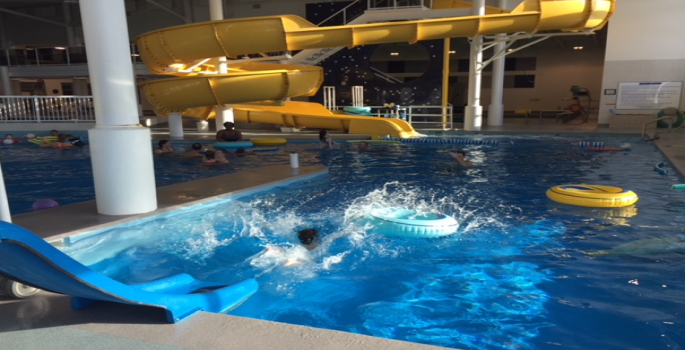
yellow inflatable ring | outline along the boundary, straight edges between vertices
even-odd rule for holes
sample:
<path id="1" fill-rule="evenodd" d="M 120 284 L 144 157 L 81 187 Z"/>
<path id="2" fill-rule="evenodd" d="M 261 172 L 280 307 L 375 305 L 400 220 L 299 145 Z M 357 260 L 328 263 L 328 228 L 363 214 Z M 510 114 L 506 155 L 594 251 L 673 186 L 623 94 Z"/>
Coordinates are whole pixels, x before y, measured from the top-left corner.
<path id="1" fill-rule="evenodd" d="M 58 137 L 56 136 L 45 136 L 43 137 L 36 137 L 32 139 L 29 140 L 29 142 L 36 144 L 41 144 L 44 139 L 47 142 L 56 142 L 58 141 Z"/>
<path id="2" fill-rule="evenodd" d="M 253 138 L 249 140 L 255 145 L 258 146 L 272 146 L 283 145 L 287 143 L 287 141 L 285 138 L 271 137 L 267 137 L 263 138 Z"/>
<path id="3" fill-rule="evenodd" d="M 580 184 L 570 184 L 551 187 L 546 193 L 548 198 L 554 201 L 561 203 L 580 206 L 591 207 L 614 208 L 628 206 L 638 201 L 638 196 L 632 191 L 616 187 L 596 185 Z"/>

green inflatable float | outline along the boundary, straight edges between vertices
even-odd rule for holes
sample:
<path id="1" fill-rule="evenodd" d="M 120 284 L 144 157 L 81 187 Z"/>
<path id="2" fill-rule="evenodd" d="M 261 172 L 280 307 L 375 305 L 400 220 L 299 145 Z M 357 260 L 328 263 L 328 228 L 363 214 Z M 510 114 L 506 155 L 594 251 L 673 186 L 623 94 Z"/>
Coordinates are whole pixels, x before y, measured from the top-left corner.
<path id="1" fill-rule="evenodd" d="M 671 112 L 675 111 L 676 119 L 672 126 L 675 128 L 683 125 L 685 119 L 682 111 L 675 108 L 669 108 L 660 110 L 657 114 L 657 117 L 671 116 L 674 114 Z M 665 128 L 669 126 L 669 122 L 666 120 L 661 120 L 657 122 L 657 126 L 661 128 Z M 671 113 L 666 114 L 670 111 Z"/>

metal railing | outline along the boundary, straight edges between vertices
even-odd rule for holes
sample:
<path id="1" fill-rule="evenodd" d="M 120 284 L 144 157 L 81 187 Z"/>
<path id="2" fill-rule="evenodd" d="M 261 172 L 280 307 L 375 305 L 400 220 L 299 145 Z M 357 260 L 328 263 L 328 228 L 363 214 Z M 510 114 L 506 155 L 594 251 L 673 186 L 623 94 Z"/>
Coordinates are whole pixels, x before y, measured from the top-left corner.
<path id="1" fill-rule="evenodd" d="M 92 96 L 61 96 L 57 97 L 41 96 L 0 96 L 0 123 L 15 123 L 68 122 L 74 123 L 81 122 L 95 122 L 95 115 Z"/>
<path id="2" fill-rule="evenodd" d="M 364 106 L 370 109 L 371 113 L 376 114 L 368 118 L 394 118 L 406 121 L 416 129 L 429 129 L 450 130 L 454 130 L 453 115 L 453 105 L 446 106 L 403 106 L 399 108 L 390 108 L 383 106 Z M 345 108 L 339 105 L 338 109 L 342 110 Z"/>
<path id="3" fill-rule="evenodd" d="M 82 65 L 87 63 L 86 48 L 83 46 L 75 46 L 73 47 L 33 47 L 4 49 L 0 49 L 0 65 L 5 66 L 61 66 Z M 130 45 L 132 63 L 142 63 L 135 45 Z"/>
<path id="4" fill-rule="evenodd" d="M 409 8 L 426 8 L 431 9 L 433 4 L 433 0 L 368 0 L 368 7 L 370 10 L 377 9 L 386 9 Z"/>
<path id="5" fill-rule="evenodd" d="M 667 132 L 666 130 L 664 133 L 670 133 L 673 129 L 673 125 L 675 122 L 675 118 L 671 116 L 663 116 L 665 117 L 660 117 L 651 121 L 644 123 L 642 127 L 641 138 L 641 140 L 646 141 L 650 141 L 658 139 L 660 134 L 663 134 L 656 131 L 655 132 L 653 137 L 645 138 L 645 136 L 648 136 L 646 130 L 647 126 L 651 124 L 657 123 L 660 121 L 665 120 L 669 120 Z"/>
<path id="6" fill-rule="evenodd" d="M 407 122 L 412 125 L 415 129 L 432 129 L 453 130 L 453 108 L 452 104 L 447 106 L 406 106 Z"/>

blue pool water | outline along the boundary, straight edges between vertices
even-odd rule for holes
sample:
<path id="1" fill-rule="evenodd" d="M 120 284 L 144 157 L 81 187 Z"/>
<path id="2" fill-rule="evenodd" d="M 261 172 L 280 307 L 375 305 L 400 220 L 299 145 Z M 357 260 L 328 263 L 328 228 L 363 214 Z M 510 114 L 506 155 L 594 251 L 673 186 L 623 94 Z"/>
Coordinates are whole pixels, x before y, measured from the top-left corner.
<path id="1" fill-rule="evenodd" d="M 20 144 L 6 145 L 0 143 L 0 154 L 3 172 L 9 199 L 10 211 L 14 215 L 31 212 L 34 202 L 43 199 L 52 199 L 63 205 L 93 200 L 95 196 L 89 146 L 65 150 L 49 148 L 41 148 L 31 143 L 25 142 Z M 290 162 L 286 148 L 262 147 L 253 148 L 254 153 L 241 157 L 231 157 L 232 165 L 203 166 L 199 159 L 183 157 L 182 154 L 189 149 L 192 142 L 174 141 L 175 153 L 155 156 L 154 161 L 156 183 L 158 187 L 215 176 L 269 164 Z M 303 160 L 303 164 L 310 164 L 318 160 L 310 157 Z M 151 143 L 150 152 L 154 149 Z M 307 148 L 312 148 L 311 143 Z"/>
<path id="2" fill-rule="evenodd" d="M 373 151 L 319 150 L 312 144 L 293 144 L 262 158 L 241 158 L 246 162 L 288 164 L 287 151 L 298 151 L 304 164 L 322 163 L 330 167 L 329 174 L 232 199 L 186 208 L 172 215 L 166 215 L 77 238 L 64 251 L 95 269 L 125 283 L 143 282 L 186 271 L 197 278 L 234 283 L 253 276 L 260 283 L 260 291 L 229 314 L 463 349 L 679 349 L 685 347 L 685 237 L 685 191 L 669 190 L 672 184 L 684 182 L 673 170 L 664 176 L 654 171 L 654 164 L 666 160 L 652 145 L 630 136 L 475 136 L 500 142 L 496 145 L 373 145 Z M 457 234 L 439 239 L 390 238 L 371 232 L 364 216 L 375 207 L 403 207 L 428 212 L 441 212 L 455 217 L 461 223 Z M 545 191 L 553 185 L 583 183 L 616 186 L 636 191 L 641 201 L 627 208 L 585 208 L 556 203 L 546 198 Z M 297 243 L 296 230 L 316 226 L 323 235 L 322 246 L 310 252 Z M 633 150 L 622 152 L 593 152 L 577 147 L 578 141 L 599 140 L 614 148 L 629 141 Z M 465 148 L 476 167 L 466 169 L 454 167 L 447 152 Z"/>

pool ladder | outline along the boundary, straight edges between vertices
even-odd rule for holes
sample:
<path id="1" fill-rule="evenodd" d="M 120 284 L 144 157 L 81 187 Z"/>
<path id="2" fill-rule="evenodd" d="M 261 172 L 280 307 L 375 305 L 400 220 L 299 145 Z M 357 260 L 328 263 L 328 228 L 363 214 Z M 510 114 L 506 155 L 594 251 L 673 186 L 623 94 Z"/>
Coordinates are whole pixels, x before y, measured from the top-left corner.
<path id="1" fill-rule="evenodd" d="M 683 127 L 683 125 L 678 126 L 677 128 L 673 128 L 673 124 L 675 123 L 675 118 L 672 116 L 663 116 L 645 123 L 644 123 L 642 127 L 641 138 L 644 141 L 651 141 L 659 139 L 660 135 L 670 133 L 675 130 L 679 129 Z M 656 129 L 652 138 L 648 135 L 646 130 L 648 125 L 656 123 L 663 120 L 667 120 L 669 121 L 667 130 L 663 132 L 659 132 Z"/>

